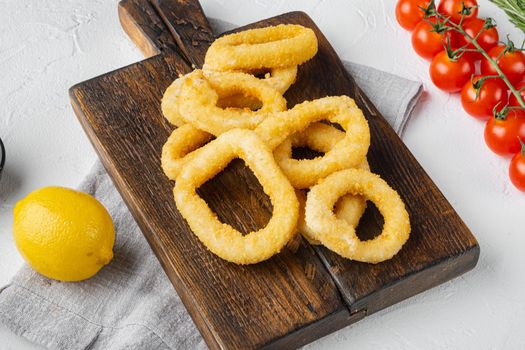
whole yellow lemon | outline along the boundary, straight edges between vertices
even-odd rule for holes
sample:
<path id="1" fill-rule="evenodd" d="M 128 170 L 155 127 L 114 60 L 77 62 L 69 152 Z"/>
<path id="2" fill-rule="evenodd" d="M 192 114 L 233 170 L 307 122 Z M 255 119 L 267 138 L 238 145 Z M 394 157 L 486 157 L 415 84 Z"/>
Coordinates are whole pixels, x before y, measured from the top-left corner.
<path id="1" fill-rule="evenodd" d="M 15 243 L 24 258 L 31 267 L 44 276 L 61 281 L 80 281 L 91 277 L 97 273 L 102 267 L 110 262 L 113 256 L 113 248 L 115 237 L 114 225 L 107 211 L 98 200 L 88 194 L 74 190 L 60 187 L 45 187 L 33 192 L 17 203 L 14 209 L 14 222 L 13 231 Z"/>

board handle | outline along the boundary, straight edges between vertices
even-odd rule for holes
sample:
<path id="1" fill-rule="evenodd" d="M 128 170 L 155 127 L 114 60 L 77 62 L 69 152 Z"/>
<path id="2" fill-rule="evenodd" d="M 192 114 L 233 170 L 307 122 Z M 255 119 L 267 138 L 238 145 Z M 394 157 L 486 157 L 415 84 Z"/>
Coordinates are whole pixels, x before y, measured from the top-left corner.
<path id="1" fill-rule="evenodd" d="M 185 59 L 195 68 L 199 68 L 203 66 L 205 54 L 208 48 L 214 40 L 214 36 L 210 25 L 198 0 L 150 0 L 151 4 L 156 10 L 176 42 Z"/>
<path id="2" fill-rule="evenodd" d="M 121 0 L 118 5 L 118 12 L 121 25 L 124 30 L 129 37 L 140 50 L 147 59 L 160 54 L 163 52 L 176 52 L 181 58 L 183 55 L 163 21 L 158 14 L 156 10 L 148 0 Z"/>

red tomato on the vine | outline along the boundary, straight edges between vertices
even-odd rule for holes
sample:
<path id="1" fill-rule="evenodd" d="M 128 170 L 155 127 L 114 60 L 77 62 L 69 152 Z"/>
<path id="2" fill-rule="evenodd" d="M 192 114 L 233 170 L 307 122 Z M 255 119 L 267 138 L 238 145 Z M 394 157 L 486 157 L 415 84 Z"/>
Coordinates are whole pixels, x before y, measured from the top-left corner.
<path id="1" fill-rule="evenodd" d="M 495 26 L 488 28 L 483 29 L 486 21 L 486 19 L 480 18 L 471 18 L 463 22 L 463 29 L 471 38 L 475 38 L 479 34 L 478 38 L 476 40 L 479 45 L 487 52 L 498 44 L 499 39 L 499 35 L 497 30 Z M 468 44 L 467 49 L 475 49 L 474 45 L 466 37 L 460 36 L 459 41 L 459 45 L 462 46 Z M 469 55 L 476 59 L 481 59 L 483 56 L 478 52 L 469 52 Z"/>
<path id="2" fill-rule="evenodd" d="M 514 155 L 510 163 L 509 168 L 509 176 L 511 181 L 516 188 L 521 191 L 525 192 L 525 144 L 522 143 L 521 146 L 522 147 L 521 151 Z"/>
<path id="3" fill-rule="evenodd" d="M 522 81 L 522 82 L 516 85 L 515 84 L 515 89 L 517 90 L 524 89 L 520 91 L 521 98 L 525 101 L 525 81 Z M 511 92 L 509 100 L 509 105 L 512 106 L 521 106 L 518 100 Z"/>
<path id="4" fill-rule="evenodd" d="M 525 139 L 525 110 L 510 110 L 504 119 L 492 118 L 487 122 L 484 135 L 487 146 L 495 153 L 502 156 L 510 156 L 516 154 L 521 148 L 519 137 Z"/>
<path id="5" fill-rule="evenodd" d="M 461 90 L 463 86 L 467 83 L 472 75 L 475 71 L 475 66 L 473 61 L 464 55 L 457 58 L 451 58 L 445 50 L 437 54 L 433 59 L 429 67 L 430 76 L 434 84 L 441 90 L 449 92 L 457 92 Z"/>
<path id="6" fill-rule="evenodd" d="M 430 1 L 428 0 L 399 0 L 396 6 L 395 12 L 397 20 L 401 27 L 407 30 L 413 30 L 419 22 L 423 19 L 425 15 L 425 11 L 422 9 L 426 9 L 429 5 Z"/>
<path id="7" fill-rule="evenodd" d="M 449 32 L 444 30 L 440 32 L 436 32 L 434 26 L 439 24 L 435 16 L 418 22 L 412 34 L 412 46 L 418 55 L 426 59 L 430 60 L 438 53 L 443 50 L 448 38 L 450 37 Z"/>
<path id="8" fill-rule="evenodd" d="M 497 60 L 497 64 L 512 84 L 520 82 L 525 76 L 525 54 L 518 50 L 510 50 L 502 54 L 506 47 L 505 45 L 498 45 L 489 50 L 488 54 L 493 60 Z M 484 57 L 481 62 L 481 73 L 484 75 L 496 75 L 498 74 L 493 65 Z"/>
<path id="9" fill-rule="evenodd" d="M 508 88 L 504 81 L 500 79 L 487 79 L 482 82 L 480 86 L 476 86 L 482 76 L 476 76 L 465 84 L 461 92 L 461 99 L 462 105 L 465 111 L 472 116 L 479 119 L 485 120 L 489 118 L 493 115 L 493 110 L 496 105 L 499 112 L 507 103 L 508 98 L 507 93 Z"/>
<path id="10" fill-rule="evenodd" d="M 477 17 L 478 11 L 478 5 L 476 0 L 441 0 L 437 9 L 440 14 L 450 17 L 450 20 L 455 23 L 459 23 L 462 16 L 461 13 L 463 6 L 471 8 L 469 15 L 465 15 L 464 20 Z"/>

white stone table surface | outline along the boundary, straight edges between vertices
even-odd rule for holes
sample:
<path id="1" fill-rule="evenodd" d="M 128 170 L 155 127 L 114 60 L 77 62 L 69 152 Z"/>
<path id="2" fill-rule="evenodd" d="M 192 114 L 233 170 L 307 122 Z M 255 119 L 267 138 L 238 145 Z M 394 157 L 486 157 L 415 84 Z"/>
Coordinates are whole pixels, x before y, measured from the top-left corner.
<path id="1" fill-rule="evenodd" d="M 434 88 L 428 76 L 428 63 L 415 55 L 411 47 L 409 34 L 397 25 L 394 14 L 395 0 L 201 0 L 206 14 L 241 25 L 292 10 L 303 10 L 313 18 L 343 59 L 367 65 L 411 79 L 423 82 L 426 91 L 406 130 L 404 141 L 477 237 L 481 248 L 480 262 L 474 270 L 452 281 L 396 305 L 308 345 L 309 349 L 525 349 L 525 195 L 512 188 L 507 176 L 508 160 L 497 157 L 486 148 L 483 138 L 483 124 L 467 116 L 462 110 L 458 96 L 444 93 Z M 0 0 L 0 136 L 5 142 L 8 155 L 6 168 L 0 187 L 0 285 L 6 284 L 23 263 L 12 239 L 12 208 L 17 201 L 34 189 L 49 185 L 76 187 L 96 160 L 96 155 L 69 105 L 68 88 L 78 82 L 140 60 L 142 56 L 120 27 L 117 14 L 117 2 L 110 0 Z M 525 36 L 512 26 L 503 12 L 486 0 L 480 0 L 480 15 L 495 17 L 501 33 L 509 33 L 517 43 Z M 33 345 L 0 328 L 0 349 L 33 349 Z"/>

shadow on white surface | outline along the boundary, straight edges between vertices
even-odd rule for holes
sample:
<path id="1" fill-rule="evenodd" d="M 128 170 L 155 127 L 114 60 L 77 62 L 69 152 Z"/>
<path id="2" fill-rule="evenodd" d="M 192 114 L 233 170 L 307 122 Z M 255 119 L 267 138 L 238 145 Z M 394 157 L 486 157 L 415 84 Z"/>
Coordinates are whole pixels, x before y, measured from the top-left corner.
<path id="1" fill-rule="evenodd" d="M 19 192 L 20 187 L 22 186 L 23 178 L 22 174 L 14 168 L 9 166 L 9 161 L 7 161 L 4 168 L 2 173 L 2 177 L 0 180 L 0 207 L 4 208 L 3 207 L 4 203 L 9 203 L 9 199 L 14 195 Z"/>

